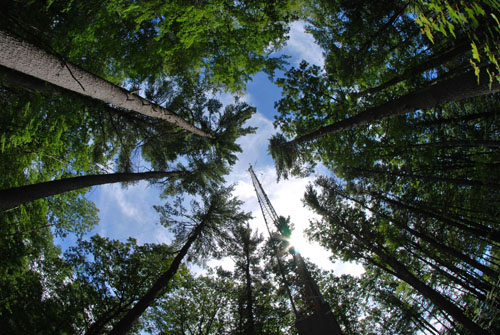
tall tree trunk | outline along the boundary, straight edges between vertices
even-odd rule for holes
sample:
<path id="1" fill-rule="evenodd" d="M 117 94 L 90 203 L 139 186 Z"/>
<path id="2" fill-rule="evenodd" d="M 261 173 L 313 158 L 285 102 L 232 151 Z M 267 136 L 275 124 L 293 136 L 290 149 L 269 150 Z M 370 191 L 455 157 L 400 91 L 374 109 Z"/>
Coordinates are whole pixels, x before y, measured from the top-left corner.
<path id="1" fill-rule="evenodd" d="M 245 328 L 246 335 L 255 335 L 255 325 L 253 311 L 253 304 L 252 283 L 252 279 L 250 269 L 251 264 L 250 245 L 249 246 L 250 241 L 245 238 L 243 242 L 244 244 L 244 248 L 246 260 L 245 266 L 246 290 L 246 296 L 247 304 L 246 308 L 247 320 L 246 330 Z"/>
<path id="2" fill-rule="evenodd" d="M 490 182 L 485 182 L 477 180 L 473 180 L 464 178 L 453 178 L 430 175 L 417 174 L 397 169 L 365 169 L 359 168 L 347 167 L 344 169 L 357 172 L 363 175 L 372 175 L 377 174 L 382 175 L 395 176 L 403 178 L 415 179 L 432 182 L 438 182 L 450 184 L 459 186 L 474 187 L 480 188 L 483 187 L 492 189 L 496 190 L 500 190 L 500 183 Z"/>
<path id="3" fill-rule="evenodd" d="M 95 106 L 110 113 L 119 115 L 128 119 L 135 120 L 141 120 L 135 113 L 128 110 L 116 108 L 108 104 L 98 100 L 93 99 L 89 96 L 85 96 L 52 84 L 29 75 L 16 71 L 10 69 L 0 65 L 0 83 L 4 83 L 13 87 L 20 87 L 31 92 L 40 92 L 47 96 L 68 97 L 76 97 L 82 101 L 86 107 Z"/>
<path id="4" fill-rule="evenodd" d="M 210 135 L 187 122 L 174 113 L 131 92 L 86 71 L 73 64 L 66 62 L 62 58 L 49 53 L 42 49 L 18 38 L 4 31 L 0 31 L 0 65 L 45 81 L 68 90 L 129 110 L 152 117 L 162 119 L 188 131 L 203 137 L 212 137 Z"/>
<path id="5" fill-rule="evenodd" d="M 432 120 L 423 121 L 415 123 L 415 126 L 430 127 L 436 127 L 445 124 L 457 123 L 458 122 L 475 120 L 480 119 L 489 119 L 500 113 L 497 111 L 490 111 L 488 112 L 484 112 L 478 113 L 468 114 L 461 116 L 449 118 L 439 118 Z"/>
<path id="6" fill-rule="evenodd" d="M 162 292 L 166 288 L 178 269 L 182 261 L 192 244 L 196 240 L 203 230 L 207 222 L 203 221 L 199 224 L 198 224 L 180 251 L 174 259 L 167 271 L 162 274 L 150 289 L 118 323 L 113 328 L 110 333 L 110 335 L 123 335 L 128 333 L 134 324 L 143 313 L 154 301 Z"/>
<path id="7" fill-rule="evenodd" d="M 411 148 L 424 148 L 428 147 L 437 148 L 455 148 L 459 147 L 466 148 L 485 147 L 490 148 L 500 148 L 500 141 L 490 140 L 470 140 L 472 141 L 464 140 L 451 140 L 453 141 L 430 142 L 426 143 L 410 144 L 406 145 Z"/>
<path id="8" fill-rule="evenodd" d="M 5 210 L 32 201 L 46 197 L 55 195 L 83 188 L 112 183 L 123 182 L 128 182 L 151 179 L 157 179 L 171 177 L 176 177 L 192 173 L 187 171 L 151 171 L 153 172 L 131 173 L 116 173 L 96 175 L 90 175 L 74 177 L 29 185 L 0 190 L 0 210 Z"/>
<path id="9" fill-rule="evenodd" d="M 368 239 L 361 235 L 359 230 L 353 228 L 353 226 L 346 222 L 341 218 L 334 215 L 332 216 L 328 210 L 318 203 L 314 207 L 319 213 L 325 217 L 329 217 L 336 218 L 335 221 L 358 240 L 362 247 L 372 252 L 378 256 L 382 262 L 388 265 L 391 269 L 391 273 L 411 286 L 417 291 L 432 302 L 432 303 L 452 317 L 456 321 L 462 324 L 471 334 L 484 335 L 485 331 L 476 323 L 465 315 L 462 310 L 448 299 L 422 281 L 407 269 L 406 266 L 393 256 L 386 252 L 385 248 L 377 243 L 373 238 Z M 380 263 L 373 259 L 375 265 Z M 381 269 L 387 269 L 383 265 Z"/>
<path id="10" fill-rule="evenodd" d="M 484 335 L 485 331 L 480 326 L 465 315 L 461 309 L 434 289 L 423 282 L 409 271 L 402 263 L 392 256 L 387 254 L 381 249 L 371 243 L 371 249 L 387 264 L 393 269 L 396 274 L 396 276 L 410 285 L 424 296 L 434 303 L 438 307 L 447 313 L 456 321 L 462 324 L 466 328 L 468 329 L 471 334 Z"/>
<path id="11" fill-rule="evenodd" d="M 418 215 L 421 215 L 425 217 L 432 218 L 444 223 L 455 227 L 462 230 L 467 233 L 475 236 L 489 239 L 491 241 L 500 242 L 500 232 L 494 229 L 484 226 L 480 227 L 477 223 L 476 228 L 470 227 L 462 223 L 452 220 L 447 217 L 428 211 L 425 209 L 413 206 L 391 198 L 385 196 L 377 192 L 372 191 L 368 193 L 374 197 L 382 200 L 387 203 L 395 206 L 401 208 L 408 210 Z"/>
<path id="12" fill-rule="evenodd" d="M 284 144 L 293 146 L 314 140 L 326 135 L 333 134 L 353 128 L 384 120 L 394 116 L 400 115 L 416 111 L 416 110 L 429 108 L 453 101 L 457 101 L 473 97 L 494 93 L 500 91 L 500 84 L 496 81 L 492 81 L 490 90 L 490 80 L 486 73 L 485 69 L 482 69 L 479 86 L 478 80 L 474 73 L 470 72 L 438 83 L 388 102 L 382 105 L 370 108 L 358 114 L 348 118 L 320 128 L 308 134 L 296 138 Z"/>
<path id="13" fill-rule="evenodd" d="M 381 217 L 388 220 L 393 223 L 398 227 L 406 231 L 425 242 L 436 249 L 457 259 L 493 278 L 496 278 L 500 275 L 496 271 L 455 249 L 437 241 L 437 240 L 429 236 L 428 234 L 412 228 L 402 221 L 395 219 L 367 205 L 363 202 L 342 192 L 338 192 L 344 199 L 350 200 L 358 204 L 364 208 Z M 374 194 L 379 195 L 381 199 L 387 202 L 388 198 L 382 196 L 377 193 Z"/>
<path id="14" fill-rule="evenodd" d="M 409 69 L 387 81 L 377 86 L 365 90 L 358 93 L 353 94 L 354 99 L 370 94 L 374 94 L 405 80 L 412 78 L 426 71 L 430 70 L 467 52 L 470 51 L 470 45 L 466 41 L 462 41 L 452 48 L 448 49 L 440 54 L 434 55 L 422 62 Z"/>

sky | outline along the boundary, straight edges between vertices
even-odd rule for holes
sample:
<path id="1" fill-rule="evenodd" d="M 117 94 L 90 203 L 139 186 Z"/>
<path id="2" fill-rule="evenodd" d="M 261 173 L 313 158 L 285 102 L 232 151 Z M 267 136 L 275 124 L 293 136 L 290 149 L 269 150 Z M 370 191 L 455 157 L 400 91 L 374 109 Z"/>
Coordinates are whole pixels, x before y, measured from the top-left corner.
<path id="1" fill-rule="evenodd" d="M 329 259 L 330 253 L 317 244 L 308 242 L 303 233 L 314 214 L 303 207 L 302 200 L 306 185 L 313 181 L 315 177 L 303 178 L 291 178 L 277 183 L 276 174 L 272 159 L 267 151 L 268 139 L 278 131 L 273 128 L 274 104 L 281 97 L 281 90 L 271 82 L 266 74 L 257 74 L 249 84 L 242 100 L 258 108 L 256 113 L 246 124 L 257 128 L 257 132 L 237 140 L 243 150 L 238 156 L 238 160 L 227 179 L 227 183 L 235 185 L 234 195 L 244 202 L 242 209 L 253 214 L 250 226 L 266 236 L 264 222 L 248 170 L 250 164 L 254 165 L 254 170 L 278 215 L 289 217 L 296 228 L 292 236 L 295 246 L 302 255 L 326 270 L 333 270 L 336 275 L 348 273 L 359 276 L 363 271 L 362 266 L 350 263 L 333 262 Z M 159 198 L 160 189 L 145 182 L 140 182 L 125 189 L 120 184 L 109 184 L 93 188 L 88 195 L 89 199 L 94 201 L 99 210 L 100 223 L 89 235 L 97 234 L 114 239 L 125 240 L 130 237 L 137 239 L 138 243 L 167 243 L 171 242 L 169 232 L 158 223 L 160 218 L 151 206 L 162 204 L 163 200 Z M 296 22 L 291 25 L 287 46 L 280 52 L 292 57 L 288 60 L 291 66 L 298 66 L 302 59 L 322 67 L 324 60 L 322 51 L 314 42 L 313 37 L 304 31 L 304 23 Z M 232 95 L 222 94 L 216 97 L 225 105 L 233 102 Z M 231 268 L 230 260 L 208 262 L 209 265 L 220 265 Z M 329 173 L 320 166 L 318 171 L 323 174 Z"/>

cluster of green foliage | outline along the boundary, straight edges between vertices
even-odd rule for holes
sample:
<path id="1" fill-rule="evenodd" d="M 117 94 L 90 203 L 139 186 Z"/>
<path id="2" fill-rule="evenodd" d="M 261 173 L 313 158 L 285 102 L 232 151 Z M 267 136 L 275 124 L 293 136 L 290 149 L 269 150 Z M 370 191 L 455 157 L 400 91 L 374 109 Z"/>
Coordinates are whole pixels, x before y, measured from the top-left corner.
<path id="1" fill-rule="evenodd" d="M 0 69 L 1 96 L 0 133 L 1 190 L 16 193 L 19 187 L 57 180 L 72 182 L 75 176 L 109 175 L 113 173 L 131 176 L 143 172 L 136 162 L 140 158 L 154 172 L 183 171 L 178 177 L 149 181 L 158 183 L 166 197 L 188 194 L 202 200 L 199 205 L 191 204 L 192 219 L 197 216 L 201 232 L 173 217 L 184 214 L 166 206 L 160 211 L 180 244 L 190 248 L 189 237 L 197 235 L 189 254 L 192 260 L 220 255 L 224 251 L 211 239 L 228 240 L 223 227 L 244 222 L 249 217 L 239 209 L 240 203 L 230 197 L 231 189 L 217 190 L 241 149 L 235 140 L 255 130 L 243 125 L 255 112 L 255 108 L 239 101 L 225 107 L 209 93 L 220 90 L 241 91 L 251 75 L 263 70 L 270 74 L 284 65 L 284 58 L 268 55 L 284 44 L 289 25 L 299 6 L 292 1 L 267 2 L 263 1 L 210 1 L 190 4 L 184 1 L 56 1 L 10 1 L 1 5 L 0 29 L 60 57 L 61 63 L 70 62 L 115 84 L 142 89 L 147 99 L 174 112 L 188 122 L 209 133 L 211 138 L 201 138 L 163 121 L 139 115 L 71 93 L 4 68 Z M 89 188 L 80 187 L 73 191 L 61 193 L 16 206 L 0 213 L 1 227 L 0 323 L 2 330 L 12 333 L 80 333 L 95 334 L 112 331 L 114 326 L 129 313 L 161 275 L 173 271 L 168 285 L 160 290 L 162 295 L 189 273 L 178 262 L 187 254 L 166 245 L 138 245 L 133 239 L 126 242 L 112 241 L 97 236 L 81 239 L 98 224 L 97 207 L 85 197 Z M 79 242 L 64 253 L 54 243 L 54 237 L 65 238 L 68 234 Z M 134 323 L 131 332 L 139 331 L 144 324 Z M 132 179 L 124 178 L 122 184 L 130 184 Z"/>
<path id="2" fill-rule="evenodd" d="M 128 0 L 98 1 L 11 1 L 5 8 L 4 29 L 16 29 L 17 33 L 60 54 L 64 59 L 117 84 L 127 81 L 134 85 L 140 85 L 146 81 L 154 81 L 169 76 L 196 77 L 201 73 L 214 89 L 242 90 L 249 77 L 263 69 L 270 74 L 283 65 L 283 59 L 269 56 L 271 52 L 284 44 L 289 22 L 294 19 L 299 6 L 292 1 L 285 0 L 269 2 L 261 0 L 235 1 L 220 0 L 191 2 L 181 1 L 132 1 Z"/>
<path id="3" fill-rule="evenodd" d="M 363 278 L 371 299 L 375 299 L 383 314 L 365 309 L 366 314 L 348 325 L 340 319 L 346 333 L 382 333 L 401 334 L 430 333 L 496 334 L 498 330 L 498 281 L 500 273 L 498 251 L 500 233 L 498 217 L 500 144 L 498 84 L 494 78 L 497 72 L 498 4 L 493 1 L 454 2 L 428 1 L 358 2 L 340 1 L 314 1 L 310 11 L 309 30 L 325 53 L 324 69 L 303 62 L 298 68 L 292 68 L 275 82 L 283 89 L 283 98 L 275 104 L 279 114 L 274 123 L 283 132 L 271 139 L 269 149 L 274 158 L 279 177 L 308 175 L 319 162 L 331 171 L 332 177 L 321 177 L 307 190 L 305 202 L 323 218 L 311 223 L 310 235 L 333 253 L 338 260 L 362 262 L 366 270 Z M 371 318 L 386 327 L 361 330 L 365 321 Z M 467 81 L 469 86 L 459 92 L 452 82 Z M 395 319 L 394 310 L 404 313 Z M 478 78 L 485 89 L 478 90 Z"/>
<path id="4" fill-rule="evenodd" d="M 135 240 L 114 241 L 98 236 L 83 238 L 98 222 L 96 206 L 87 199 L 85 186 L 0 211 L 0 328 L 8 333 L 115 334 L 147 332 L 181 334 L 295 334 L 286 288 L 298 294 L 302 288 L 291 253 L 283 267 L 269 258 L 277 245 L 285 255 L 290 243 L 274 238 L 266 246 L 248 227 L 249 214 L 241 210 L 241 202 L 231 196 L 232 188 L 221 187 L 241 148 L 235 140 L 255 130 L 244 125 L 256 109 L 239 101 L 225 107 L 208 93 L 216 91 L 241 91 L 252 75 L 262 70 L 271 75 L 284 67 L 284 58 L 270 55 L 284 45 L 290 22 L 301 17 L 325 54 L 324 69 L 304 62 L 297 68 L 290 68 L 275 83 L 283 89 L 275 124 L 283 132 L 272 138 L 270 148 L 280 177 L 308 175 L 319 162 L 331 170 L 332 177 L 320 177 L 306 192 L 305 203 L 320 215 L 311 225 L 309 235 L 331 251 L 336 259 L 361 262 L 367 271 L 359 278 L 334 276 L 309 265 L 345 334 L 495 334 L 499 332 L 500 234 L 499 224 L 500 100 L 498 80 L 499 4 L 495 1 L 395 0 L 380 2 L 342 0 L 148 1 L 138 0 L 86 1 L 35 0 L 2 2 L 0 29 L 60 57 L 62 66 L 68 61 L 111 82 L 144 92 L 147 99 L 166 108 L 210 135 L 204 139 L 165 122 L 130 112 L 59 89 L 0 67 L 0 190 L 20 191 L 19 187 L 79 176 L 122 174 L 125 186 L 139 173 L 138 156 L 155 172 L 180 172 L 177 176 L 154 180 L 169 200 L 157 208 L 161 224 L 175 236 L 171 245 L 138 245 Z M 236 266 L 232 272 L 220 270 L 196 278 L 181 264 L 184 259 L 203 264 L 210 258 L 232 257 Z M 73 236 L 78 242 L 63 253 L 54 243 L 54 237 Z M 291 234 L 289 221 L 280 217 L 279 232 L 286 237 Z M 288 284 L 281 283 L 281 272 L 291 273 Z M 297 309 L 307 309 L 307 302 L 298 300 Z M 186 194 L 194 200 L 186 207 Z"/>
<path id="5" fill-rule="evenodd" d="M 465 31 L 470 42 L 471 50 L 471 57 L 469 60 L 478 78 L 481 70 L 481 66 L 485 63 L 484 58 L 495 67 L 492 69 L 486 69 L 490 82 L 494 80 L 499 80 L 500 68 L 499 59 L 498 36 L 500 33 L 500 22 L 498 16 L 500 12 L 500 4 L 495 1 L 476 1 L 472 2 L 464 1 L 453 1 L 433 0 L 424 2 L 417 1 L 415 5 L 416 9 L 417 17 L 415 21 L 421 26 L 421 30 L 432 43 L 434 40 L 434 33 L 440 33 L 446 37 L 451 36 L 456 39 L 456 31 Z"/>

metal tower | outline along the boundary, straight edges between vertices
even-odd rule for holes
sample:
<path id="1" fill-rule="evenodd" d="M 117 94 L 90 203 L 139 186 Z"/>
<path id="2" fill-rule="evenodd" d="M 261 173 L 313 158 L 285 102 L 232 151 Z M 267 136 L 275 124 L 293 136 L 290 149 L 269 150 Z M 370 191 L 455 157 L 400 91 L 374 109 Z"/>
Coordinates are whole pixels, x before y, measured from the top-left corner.
<path id="1" fill-rule="evenodd" d="M 292 293 L 290 289 L 282 263 L 283 250 L 277 250 L 276 246 L 274 251 L 285 287 L 291 303 L 296 319 L 295 325 L 300 335 L 343 335 L 339 325 L 334 316 L 329 305 L 323 298 L 316 283 L 311 276 L 301 255 L 292 247 L 288 248 L 294 259 L 296 272 L 302 289 L 302 297 L 305 307 L 302 311 L 297 311 Z M 278 234 L 282 240 L 286 240 L 290 234 L 290 229 L 286 218 L 278 216 L 255 174 L 250 164 L 249 170 L 269 235 L 272 238 Z M 273 224 L 277 231 L 273 234 L 269 224 Z"/>

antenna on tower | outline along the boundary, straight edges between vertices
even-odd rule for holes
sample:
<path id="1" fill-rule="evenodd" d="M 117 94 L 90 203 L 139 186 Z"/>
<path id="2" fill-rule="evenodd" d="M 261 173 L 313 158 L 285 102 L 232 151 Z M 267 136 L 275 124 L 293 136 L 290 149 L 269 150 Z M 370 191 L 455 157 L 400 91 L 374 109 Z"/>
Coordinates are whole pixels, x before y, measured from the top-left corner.
<path id="1" fill-rule="evenodd" d="M 296 319 L 295 325 L 300 335 L 343 335 L 339 325 L 333 314 L 329 305 L 324 299 L 316 283 L 312 277 L 301 255 L 292 246 L 287 247 L 292 255 L 296 266 L 295 270 L 298 276 L 303 293 L 301 298 L 304 302 L 304 307 L 301 311 L 297 311 L 294 300 L 297 299 L 292 295 L 282 262 L 282 259 L 286 253 L 282 250 L 278 250 L 276 244 L 272 243 L 274 254 L 277 260 L 282 279 L 291 303 Z M 290 228 L 287 219 L 282 216 L 278 216 L 269 199 L 258 179 L 251 164 L 249 170 L 252 180 L 262 212 L 266 226 L 272 242 L 276 235 L 281 236 L 280 240 L 286 241 L 290 236 Z M 274 225 L 274 229 L 270 228 L 270 225 Z M 285 241 L 285 246 L 289 243 Z"/>

